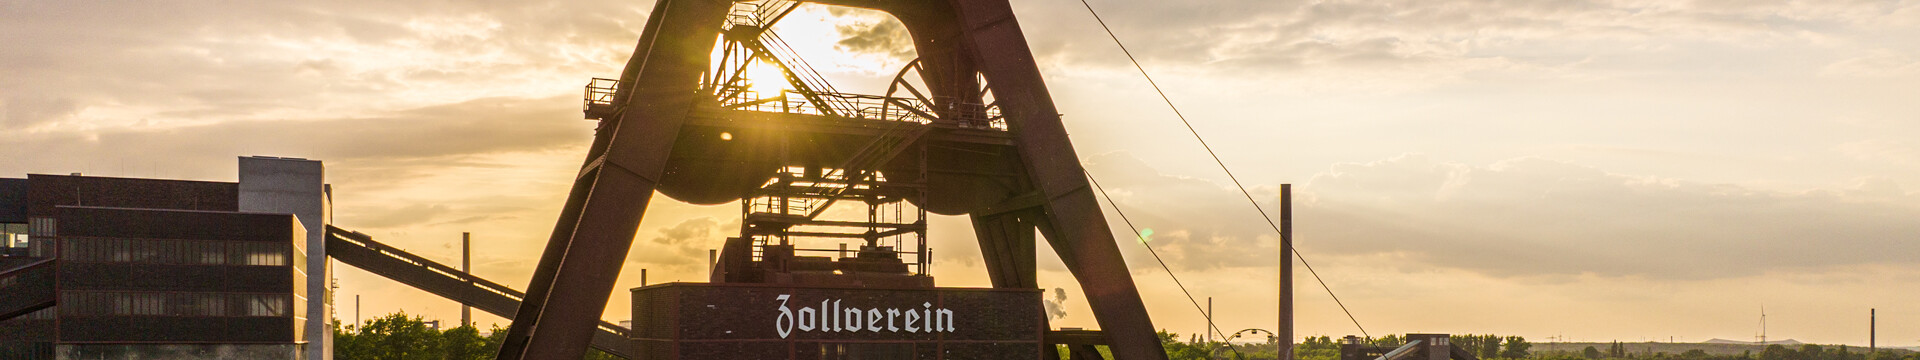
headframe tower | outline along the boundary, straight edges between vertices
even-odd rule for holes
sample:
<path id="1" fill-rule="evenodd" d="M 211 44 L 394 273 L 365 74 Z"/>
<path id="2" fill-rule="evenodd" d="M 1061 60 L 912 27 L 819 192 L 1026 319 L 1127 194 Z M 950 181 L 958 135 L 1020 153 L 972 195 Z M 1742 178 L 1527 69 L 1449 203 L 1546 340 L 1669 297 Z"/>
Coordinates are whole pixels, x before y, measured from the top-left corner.
<path id="1" fill-rule="evenodd" d="M 994 288 L 1036 289 L 1036 231 L 1044 237 L 1079 283 L 1114 356 L 1119 359 L 1166 359 L 1113 233 L 1101 211 L 1008 0 L 823 0 L 815 3 L 879 10 L 895 17 L 908 29 L 919 58 L 902 70 L 886 96 L 839 94 L 794 58 L 787 62 L 767 28 L 799 4 L 791 1 L 657 0 L 634 52 L 618 80 L 598 79 L 587 87 L 586 116 L 601 123 L 501 349 L 499 359 L 577 359 L 585 352 L 654 191 L 691 204 L 717 204 L 766 196 L 769 188 L 796 179 L 831 185 L 781 191 L 810 194 L 828 205 L 837 199 L 908 202 L 919 211 L 970 216 Z M 752 93 L 738 84 L 743 65 L 711 54 L 735 52 L 734 43 L 746 59 L 767 59 L 780 67 L 793 90 L 773 97 Z M 867 231 L 867 240 L 925 230 L 923 220 L 917 229 L 904 224 L 888 231 Z M 801 211 L 791 222 L 828 226 L 840 223 L 812 220 L 820 211 Z M 771 228 L 782 243 L 789 232 Z M 774 235 L 751 240 L 767 246 Z M 729 47 L 716 53 L 716 42 Z"/>

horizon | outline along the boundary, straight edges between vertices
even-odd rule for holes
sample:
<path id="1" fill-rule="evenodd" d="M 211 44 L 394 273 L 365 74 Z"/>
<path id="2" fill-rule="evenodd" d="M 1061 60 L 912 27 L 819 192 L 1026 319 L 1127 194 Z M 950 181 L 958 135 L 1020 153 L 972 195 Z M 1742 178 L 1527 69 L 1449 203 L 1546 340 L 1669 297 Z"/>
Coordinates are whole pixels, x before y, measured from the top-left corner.
<path id="1" fill-rule="evenodd" d="M 1879 347 L 1920 347 L 1920 304 L 1909 300 L 1920 279 L 1920 121 L 1913 85 L 1920 77 L 1919 4 L 1884 0 L 1840 3 L 1639 1 L 1533 4 L 1242 0 L 1195 4 L 1114 0 L 1091 2 L 1269 214 L 1277 210 L 1279 184 L 1294 184 L 1296 245 L 1369 333 L 1516 334 L 1538 344 L 1559 336 L 1577 339 L 1747 339 L 1758 335 L 1764 305 L 1769 337 L 1866 348 L 1869 308 L 1879 308 Z M 474 233 L 474 274 L 516 288 L 524 288 L 595 130 L 579 116 L 581 86 L 594 77 L 616 77 L 632 52 L 652 2 L 547 0 L 507 3 L 341 1 L 329 4 L 0 2 L 0 114 L 0 178 L 35 173 L 234 182 L 234 157 L 261 155 L 317 159 L 329 165 L 336 224 L 443 263 L 458 264 L 460 232 Z M 1225 331 L 1275 326 L 1277 239 L 1079 3 L 1014 1 L 1015 10 L 1081 159 L 1197 297 L 1214 297 Z M 903 26 L 877 12 L 807 4 L 774 28 L 842 91 L 876 93 L 913 54 Z M 645 268 L 652 282 L 705 280 L 705 253 L 738 227 L 738 202 L 702 207 L 655 196 L 602 319 L 629 320 L 629 294 Z M 458 322 L 459 304 L 338 263 L 337 318 L 344 322 L 396 312 Z M 1103 208 L 1157 328 L 1195 334 L 1205 321 L 1109 208 Z M 939 286 L 988 286 L 971 229 L 965 217 L 929 215 L 934 277 Z M 1296 279 L 1296 336 L 1360 334 L 1313 277 L 1301 270 Z M 1097 328 L 1079 288 L 1049 247 L 1038 248 L 1041 289 L 1067 292 L 1054 327 Z M 476 323 L 506 325 L 506 319 L 476 311 Z"/>

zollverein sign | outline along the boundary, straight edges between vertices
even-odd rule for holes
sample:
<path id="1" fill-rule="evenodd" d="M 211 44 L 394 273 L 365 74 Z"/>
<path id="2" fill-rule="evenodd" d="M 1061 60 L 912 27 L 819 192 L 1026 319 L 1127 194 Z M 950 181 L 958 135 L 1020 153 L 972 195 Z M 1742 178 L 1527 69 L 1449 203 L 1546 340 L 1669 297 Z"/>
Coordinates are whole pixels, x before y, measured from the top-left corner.
<path id="1" fill-rule="evenodd" d="M 819 307 L 802 307 L 796 312 L 789 308 L 790 295 L 782 294 L 776 297 L 781 304 L 774 326 L 782 339 L 787 338 L 796 327 L 801 331 L 851 332 L 867 331 L 874 332 L 898 332 L 903 330 L 910 333 L 924 332 L 954 332 L 954 311 L 944 308 L 934 309 L 931 303 L 921 303 L 921 309 L 907 308 L 904 312 L 898 308 L 873 308 L 863 309 L 851 306 L 843 308 L 840 300 L 821 300 Z M 895 326 L 901 323 L 905 326 Z"/>
<path id="2" fill-rule="evenodd" d="M 1045 324 L 1039 290 L 955 288 L 889 289 L 790 286 L 773 284 L 670 283 L 633 289 L 634 321 L 631 334 L 637 359 L 1038 359 Z"/>

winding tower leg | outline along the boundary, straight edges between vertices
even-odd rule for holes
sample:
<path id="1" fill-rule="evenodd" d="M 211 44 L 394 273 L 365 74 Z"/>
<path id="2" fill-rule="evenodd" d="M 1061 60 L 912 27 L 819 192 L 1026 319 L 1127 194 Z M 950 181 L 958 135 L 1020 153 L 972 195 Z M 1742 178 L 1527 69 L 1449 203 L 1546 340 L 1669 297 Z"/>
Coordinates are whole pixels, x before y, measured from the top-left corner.
<path id="1" fill-rule="evenodd" d="M 575 181 L 566 204 L 497 358 L 502 359 L 581 359 L 602 314 L 645 209 L 664 172 L 669 154 L 696 94 L 687 90 L 707 65 L 714 38 L 732 2 L 708 0 L 662 0 L 657 3 L 634 58 L 628 64 L 621 81 L 621 96 L 615 99 L 625 107 L 616 119 L 602 122 L 587 163 Z"/>

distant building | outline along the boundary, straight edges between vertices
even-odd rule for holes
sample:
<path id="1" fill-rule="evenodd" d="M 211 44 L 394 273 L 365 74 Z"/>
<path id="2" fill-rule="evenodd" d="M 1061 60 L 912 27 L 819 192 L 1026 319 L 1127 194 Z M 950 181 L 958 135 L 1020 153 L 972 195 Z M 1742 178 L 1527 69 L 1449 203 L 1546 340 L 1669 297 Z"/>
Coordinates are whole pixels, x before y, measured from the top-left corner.
<path id="1" fill-rule="evenodd" d="M 321 162 L 301 159 L 241 157 L 239 183 L 34 174 L 24 179 L 0 179 L 0 275 L 0 331 L 0 359 L 38 359 L 163 358 L 170 359 L 330 359 L 330 301 L 325 282 L 329 274 L 320 229 L 330 221 L 330 194 L 323 182 Z"/>

